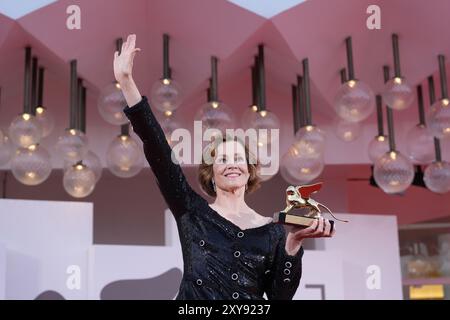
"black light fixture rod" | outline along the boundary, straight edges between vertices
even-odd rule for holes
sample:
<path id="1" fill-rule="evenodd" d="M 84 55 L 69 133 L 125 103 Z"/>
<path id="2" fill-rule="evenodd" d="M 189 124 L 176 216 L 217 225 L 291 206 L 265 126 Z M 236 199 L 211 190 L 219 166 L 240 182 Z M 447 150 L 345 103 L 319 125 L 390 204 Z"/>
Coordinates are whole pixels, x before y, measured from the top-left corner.
<path id="1" fill-rule="evenodd" d="M 213 56 L 211 58 L 211 100 L 214 102 L 218 102 L 218 86 L 217 67 L 217 57 Z"/>
<path id="2" fill-rule="evenodd" d="M 83 132 L 82 129 L 82 117 L 81 110 L 82 100 L 82 96 L 83 80 L 80 78 L 78 78 L 77 81 L 77 110 L 76 125 L 76 129 L 77 129 Z"/>
<path id="3" fill-rule="evenodd" d="M 70 63 L 70 129 L 77 129 L 77 106 L 78 102 L 77 75 L 77 60 L 71 60 Z"/>
<path id="4" fill-rule="evenodd" d="M 261 110 L 260 109 L 261 103 L 261 99 L 260 80 L 260 65 L 259 60 L 260 60 L 258 55 L 257 54 L 254 58 L 255 74 L 255 87 L 256 101 L 257 111 Z"/>
<path id="5" fill-rule="evenodd" d="M 300 127 L 299 118 L 299 114 L 297 106 L 298 101 L 297 92 L 297 87 L 296 85 L 292 85 L 291 87 L 292 95 L 292 100 L 293 114 L 294 134 L 294 136 Z"/>
<path id="6" fill-rule="evenodd" d="M 304 101 L 303 82 L 303 77 L 299 75 L 297 77 L 297 106 L 298 110 L 300 127 L 302 127 L 306 126 L 306 120 L 305 109 L 304 105 L 305 105 Z"/>
<path id="7" fill-rule="evenodd" d="M 38 76 L 38 93 L 37 102 L 37 106 L 43 107 L 43 100 L 44 82 L 44 67 L 39 67 Z"/>
<path id="8" fill-rule="evenodd" d="M 394 67 L 395 77 L 401 77 L 400 63 L 399 44 L 398 39 L 398 35 L 394 33 L 392 36 L 392 41 L 394 60 Z"/>
<path id="9" fill-rule="evenodd" d="M 347 80 L 346 69 L 344 68 L 343 67 L 340 71 L 341 84 L 345 84 L 343 83 L 347 82 Z"/>
<path id="10" fill-rule="evenodd" d="M 354 68 L 353 56 L 352 43 L 352 39 L 351 37 L 347 37 L 346 40 L 346 48 L 347 58 L 348 78 L 349 80 L 353 80 L 355 79 Z"/>
<path id="11" fill-rule="evenodd" d="M 82 86 L 81 95 L 81 99 L 80 112 L 80 130 L 84 133 L 86 133 L 86 87 L 84 86 Z"/>
<path id="12" fill-rule="evenodd" d="M 419 125 L 421 125 L 425 126 L 426 122 L 425 117 L 424 106 L 423 95 L 422 86 L 418 84 L 417 89 L 418 102 L 419 120 Z"/>
<path id="13" fill-rule="evenodd" d="M 433 105 L 436 101 L 435 92 L 434 79 L 432 75 L 431 74 L 428 78 L 429 98 L 430 102 L 430 106 Z M 442 161 L 440 141 L 438 138 L 434 137 L 435 159 L 437 163 Z"/>
<path id="14" fill-rule="evenodd" d="M 445 64 L 445 57 L 444 55 L 440 55 L 438 56 L 439 62 L 440 81 L 441 87 L 441 99 L 448 99 L 448 95 L 447 82 Z"/>
<path id="15" fill-rule="evenodd" d="M 305 105 L 304 103 L 305 113 L 305 124 L 307 125 L 311 125 L 312 123 L 311 107 L 310 102 L 310 92 L 309 71 L 309 63 L 308 58 L 304 58 L 302 62 L 303 66 L 303 87 L 304 97 Z"/>
<path id="16" fill-rule="evenodd" d="M 31 84 L 31 47 L 27 46 L 25 49 L 25 60 L 24 81 L 24 96 L 23 113 L 31 114 L 31 98 L 30 94 Z"/>
<path id="17" fill-rule="evenodd" d="M 264 52 L 264 47 L 261 43 L 260 45 L 258 45 L 259 66 L 259 70 L 258 74 L 259 78 L 259 83 L 260 103 L 258 106 L 260 111 L 261 110 L 266 110 L 266 102 L 265 81 L 265 72 L 264 59 L 265 61 Z"/>
<path id="18" fill-rule="evenodd" d="M 171 77 L 170 73 L 169 58 L 169 35 L 167 34 L 163 34 L 163 79 L 170 79 Z"/>
<path id="19" fill-rule="evenodd" d="M 31 114 L 36 115 L 37 97 L 37 90 L 38 70 L 38 60 L 36 56 L 35 56 L 33 57 L 32 58 L 32 72 L 31 93 Z"/>
<path id="20" fill-rule="evenodd" d="M 119 55 L 121 54 L 121 50 L 123 42 L 123 39 L 121 38 L 117 38 L 116 41 L 116 52 L 117 50 Z"/>
<path id="21" fill-rule="evenodd" d="M 382 96 L 380 95 L 376 95 L 376 99 L 377 117 L 377 122 L 378 132 L 378 136 L 384 136 L 383 118 L 382 105 Z"/>
<path id="22" fill-rule="evenodd" d="M 257 88 L 256 90 L 257 84 L 257 68 L 256 66 L 252 66 L 251 68 L 252 84 L 252 107 L 255 106 L 257 106 Z"/>
<path id="23" fill-rule="evenodd" d="M 388 106 L 386 106 L 387 119 L 389 140 L 389 144 L 390 150 L 391 152 L 396 151 L 395 140 L 394 131 L 393 114 L 392 109 Z M 389 76 L 390 78 L 389 72 L 389 67 L 387 66 L 383 66 L 384 80 L 385 83 L 389 81 Z"/>

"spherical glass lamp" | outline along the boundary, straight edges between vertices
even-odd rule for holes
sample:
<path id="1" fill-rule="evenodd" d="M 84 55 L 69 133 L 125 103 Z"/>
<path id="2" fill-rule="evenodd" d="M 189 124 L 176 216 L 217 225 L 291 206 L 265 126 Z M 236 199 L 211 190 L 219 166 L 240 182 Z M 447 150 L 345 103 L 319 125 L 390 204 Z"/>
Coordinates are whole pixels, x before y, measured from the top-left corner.
<path id="1" fill-rule="evenodd" d="M 396 151 L 389 151 L 382 156 L 375 162 L 374 169 L 374 177 L 377 184 L 383 191 L 389 194 L 402 193 L 410 186 L 414 178 L 414 167 L 411 161 L 407 157 Z"/>
<path id="2" fill-rule="evenodd" d="M 57 151 L 60 155 L 63 160 L 68 162 L 72 164 L 77 162 L 81 160 L 87 154 L 88 150 L 88 140 L 86 135 L 81 131 L 77 129 L 66 129 L 62 135 L 58 139 L 56 146 Z"/>
<path id="3" fill-rule="evenodd" d="M 256 105 L 252 105 L 248 107 L 247 107 L 243 114 L 242 113 L 241 122 L 241 127 L 245 129 L 248 129 L 251 121 L 255 116 L 255 114 L 258 110 L 258 108 Z"/>
<path id="4" fill-rule="evenodd" d="M 406 153 L 413 162 L 417 164 L 427 164 L 433 161 L 434 157 L 434 138 L 430 133 L 426 126 L 420 124 L 415 126 L 408 131 L 407 138 Z"/>
<path id="5" fill-rule="evenodd" d="M 377 135 L 369 144 L 368 151 L 369 159 L 370 159 L 372 163 L 374 163 L 382 156 L 387 152 L 389 151 L 389 142 L 387 137 L 383 135 Z"/>
<path id="6" fill-rule="evenodd" d="M 43 137 L 46 137 L 50 135 L 54 127 L 54 119 L 51 113 L 44 107 L 40 106 L 36 108 L 36 118 L 39 123 L 41 126 L 43 131 L 42 133 Z"/>
<path id="7" fill-rule="evenodd" d="M 309 182 L 313 180 L 319 176 L 322 172 L 324 167 L 324 162 L 322 157 L 308 157 L 300 156 L 299 152 L 295 146 L 291 146 L 288 151 L 283 157 L 282 161 L 282 165 L 285 166 L 288 174 L 290 176 L 296 180 L 305 182 Z"/>
<path id="8" fill-rule="evenodd" d="M 159 123 L 166 137 L 166 139 L 170 146 L 172 147 L 179 141 L 173 141 L 172 138 L 172 133 L 177 129 L 182 128 L 182 127 L 181 123 L 177 120 L 175 118 L 171 113 L 172 112 L 168 112 L 169 116 L 164 116 L 161 120 L 160 118 Z"/>
<path id="9" fill-rule="evenodd" d="M 301 128 L 296 132 L 295 137 L 294 146 L 298 152 L 298 156 L 315 158 L 323 156 L 325 148 L 326 141 L 326 137 L 325 132 L 318 127 L 312 125 L 308 125 Z"/>
<path id="10" fill-rule="evenodd" d="M 221 102 L 212 101 L 207 103 L 202 106 L 196 114 L 195 119 L 197 121 L 202 121 L 202 126 L 203 132 L 208 129 L 215 129 L 219 130 L 224 134 L 226 133 L 226 129 L 234 129 L 235 125 L 235 117 L 233 111 L 225 104 Z"/>
<path id="11" fill-rule="evenodd" d="M 439 162 L 434 162 L 427 167 L 424 172 L 424 181 L 427 188 L 433 192 L 442 194 L 446 193 L 450 191 L 450 164 L 445 161 L 437 161 Z"/>
<path id="12" fill-rule="evenodd" d="M 450 140 L 450 104 L 449 99 L 445 98 L 437 101 L 432 105 L 427 115 L 427 125 L 432 135 L 440 139 Z"/>
<path id="13" fill-rule="evenodd" d="M 96 179 L 96 183 L 99 181 L 102 175 L 103 168 L 101 162 L 100 158 L 93 151 L 89 150 L 86 155 L 82 158 L 82 163 L 88 167 L 94 172 Z M 66 171 L 76 163 L 65 161 L 64 162 L 64 167 Z"/>
<path id="14" fill-rule="evenodd" d="M 85 165 L 81 163 L 77 163 L 64 172 L 63 183 L 64 188 L 68 194 L 76 198 L 81 198 L 85 197 L 89 195 L 94 191 L 96 178 L 94 171 Z"/>
<path id="15" fill-rule="evenodd" d="M 403 77 L 395 77 L 386 82 L 383 94 L 382 93 L 383 100 L 389 107 L 395 110 L 402 110 L 406 109 L 411 106 L 414 99 L 415 94 L 412 88 Z"/>
<path id="16" fill-rule="evenodd" d="M 11 160 L 11 171 L 16 179 L 23 184 L 30 186 L 34 186 L 42 183 L 48 178 L 52 170 L 52 166 L 49 152 L 43 147 L 39 145 L 31 145 L 30 147 L 24 148 L 19 147 L 15 152 Z"/>
<path id="17" fill-rule="evenodd" d="M 0 165 L 2 165 L 7 164 L 10 160 L 13 154 L 13 146 L 11 140 L 7 135 L 0 130 Z"/>
<path id="18" fill-rule="evenodd" d="M 268 147 L 272 143 L 276 141 L 279 136 L 279 132 L 277 135 L 273 134 L 273 129 L 280 130 L 280 122 L 278 118 L 274 113 L 267 110 L 262 110 L 255 112 L 251 113 L 251 116 L 249 120 L 248 127 L 256 130 L 257 140 L 257 144 L 258 148 L 264 147 Z"/>
<path id="19" fill-rule="evenodd" d="M 350 80 L 342 84 L 335 97 L 334 104 L 336 113 L 344 120 L 350 122 L 358 122 L 363 120 L 370 116 L 374 109 L 375 104 L 373 92 L 369 86 L 360 80 Z"/>
<path id="20" fill-rule="evenodd" d="M 360 123 L 358 122 L 349 122 L 342 119 L 337 118 L 335 121 L 335 126 L 334 124 L 336 134 L 338 138 L 345 142 L 351 142 L 355 140 L 361 135 L 362 127 Z"/>
<path id="21" fill-rule="evenodd" d="M 110 171 L 115 175 L 122 178 L 129 178 L 135 176 L 142 170 L 144 163 L 142 153 L 142 148 L 134 138 L 126 135 L 120 135 L 113 140 L 110 144 L 107 151 L 106 156 L 107 165 Z"/>
<path id="22" fill-rule="evenodd" d="M 181 93 L 180 86 L 177 82 L 172 79 L 162 79 L 154 83 L 151 90 L 151 98 L 152 106 L 159 110 L 163 112 L 176 110 L 179 106 L 181 102 Z"/>
<path id="23" fill-rule="evenodd" d="M 97 106 L 100 114 L 105 121 L 111 124 L 115 125 L 119 125 L 126 124 L 128 120 L 123 110 L 127 105 L 127 103 L 123 94 L 119 83 L 115 82 L 103 88 L 100 93 L 98 100 Z"/>
<path id="24" fill-rule="evenodd" d="M 13 143 L 18 147 L 26 148 L 32 145 L 35 145 L 39 143 L 42 137 L 42 128 L 40 124 L 34 115 L 26 113 L 23 113 L 15 118 L 10 125 L 9 130 L 9 136 Z"/>

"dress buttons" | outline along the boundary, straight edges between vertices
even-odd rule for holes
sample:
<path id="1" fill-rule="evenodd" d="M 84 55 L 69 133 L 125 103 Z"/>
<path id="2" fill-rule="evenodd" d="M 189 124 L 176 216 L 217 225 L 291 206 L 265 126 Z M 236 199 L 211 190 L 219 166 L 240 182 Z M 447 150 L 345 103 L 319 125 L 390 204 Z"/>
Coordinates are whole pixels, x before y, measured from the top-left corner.
<path id="1" fill-rule="evenodd" d="M 240 251 L 235 251 L 234 253 L 234 257 L 238 258 L 241 254 Z"/>
<path id="2" fill-rule="evenodd" d="M 204 246 L 205 245 L 205 241 L 204 240 L 200 240 L 199 243 L 200 246 Z"/>
<path id="3" fill-rule="evenodd" d="M 292 267 L 292 263 L 288 261 L 285 263 L 285 265 L 287 268 L 291 268 Z"/>
<path id="4" fill-rule="evenodd" d="M 285 278 L 283 281 L 287 283 L 291 281 L 289 278 Z"/>
<path id="5" fill-rule="evenodd" d="M 201 279 L 197 279 L 196 283 L 198 284 L 196 285 L 202 285 L 202 280 Z"/>
<path id="6" fill-rule="evenodd" d="M 233 281 L 234 280 L 237 280 L 238 278 L 238 274 L 237 273 L 233 273 L 231 277 Z"/>
<path id="7" fill-rule="evenodd" d="M 239 293 L 235 292 L 232 294 L 233 299 L 237 299 L 239 297 Z"/>
<path id="8" fill-rule="evenodd" d="M 241 231 L 237 233 L 237 235 L 240 239 L 241 238 L 244 236 L 244 232 Z"/>
<path id="9" fill-rule="evenodd" d="M 270 273 L 270 269 L 269 269 L 265 271 L 265 275 L 266 274 Z"/>
<path id="10" fill-rule="evenodd" d="M 285 275 L 289 275 L 291 271 L 288 269 L 284 269 L 284 273 Z"/>

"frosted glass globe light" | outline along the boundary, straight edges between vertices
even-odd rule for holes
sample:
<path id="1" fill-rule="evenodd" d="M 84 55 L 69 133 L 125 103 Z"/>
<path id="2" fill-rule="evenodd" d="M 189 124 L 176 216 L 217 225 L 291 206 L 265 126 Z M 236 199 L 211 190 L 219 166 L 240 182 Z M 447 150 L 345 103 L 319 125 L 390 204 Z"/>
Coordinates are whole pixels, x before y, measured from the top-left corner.
<path id="1" fill-rule="evenodd" d="M 56 146 L 57 151 L 60 155 L 63 160 L 73 164 L 79 161 L 87 154 L 88 150 L 88 140 L 86 135 L 81 131 L 77 129 L 66 129 L 62 135 L 58 139 Z"/>
<path id="2" fill-rule="evenodd" d="M 257 145 L 259 148 L 268 146 L 279 138 L 279 134 L 277 135 L 273 134 L 272 130 L 275 129 L 280 130 L 280 122 L 278 118 L 274 113 L 267 110 L 262 110 L 251 114 L 252 116 L 249 120 L 249 127 L 256 130 L 257 141 Z"/>
<path id="3" fill-rule="evenodd" d="M 324 153 L 326 140 L 325 132 L 316 126 L 308 125 L 301 128 L 296 132 L 294 146 L 298 152 L 298 156 L 307 157 L 322 157 Z"/>
<path id="4" fill-rule="evenodd" d="M 374 169 L 374 177 L 377 184 L 383 191 L 389 194 L 392 194 L 404 192 L 411 184 L 414 178 L 414 167 L 411 161 L 407 157 L 396 151 L 391 151 L 386 153 L 375 162 Z"/>
<path id="5" fill-rule="evenodd" d="M 167 141 L 172 148 L 178 141 L 172 141 L 172 133 L 177 129 L 182 128 L 182 126 L 180 122 L 176 120 L 174 114 L 173 116 L 171 112 L 166 112 L 166 114 L 163 118 L 159 120 L 159 123 L 165 135 Z"/>
<path id="6" fill-rule="evenodd" d="M 270 169 L 268 168 L 274 165 L 275 165 L 272 160 L 273 158 L 270 156 L 266 156 L 262 157 L 261 155 L 258 155 L 259 165 L 257 168 L 257 174 L 260 179 L 264 182 L 269 180 L 273 178 L 277 174 L 280 169 L 280 165 L 277 169 L 275 173 L 271 174 L 267 174 L 267 171 Z M 270 168 L 272 171 L 273 169 L 274 168 Z M 274 155 L 277 156 L 279 155 Z"/>
<path id="7" fill-rule="evenodd" d="M 374 94 L 368 85 L 361 81 L 357 80 L 350 80 L 342 84 L 335 97 L 334 104 L 336 113 L 343 119 L 350 122 L 358 122 L 363 120 L 370 116 L 374 109 L 375 103 Z"/>
<path id="8" fill-rule="evenodd" d="M 389 107 L 395 110 L 402 110 L 406 109 L 411 106 L 414 99 L 414 92 L 411 86 L 407 83 L 405 79 L 400 77 L 395 77 L 386 82 L 383 94 L 382 93 L 383 100 Z"/>
<path id="9" fill-rule="evenodd" d="M 254 114 L 258 111 L 258 107 L 256 105 L 252 105 L 252 106 L 246 108 L 246 109 L 242 115 L 241 120 L 241 127 L 248 130 L 250 122 L 255 116 Z"/>
<path id="10" fill-rule="evenodd" d="M 203 132 L 208 129 L 215 129 L 220 130 L 224 134 L 226 133 L 225 129 L 234 129 L 235 123 L 235 118 L 234 114 L 230 108 L 226 104 L 219 102 L 213 101 L 205 104 L 199 109 L 194 119 L 202 122 L 202 126 Z"/>
<path id="11" fill-rule="evenodd" d="M 450 191 L 450 163 L 443 161 L 434 162 L 428 166 L 425 170 L 424 175 L 424 181 L 427 188 L 433 192 L 442 194 Z"/>
<path id="12" fill-rule="evenodd" d="M 116 125 L 122 125 L 128 123 L 128 119 L 122 110 L 128 105 L 123 94 L 119 83 L 115 82 L 103 88 L 100 93 L 97 104 L 98 109 L 100 114 L 105 121 L 111 124 Z"/>
<path id="13" fill-rule="evenodd" d="M 350 142 L 355 140 L 360 136 L 362 128 L 361 124 L 358 122 L 349 122 L 341 119 L 337 119 L 337 121 L 335 121 L 335 131 L 338 138 L 345 142 Z"/>
<path id="14" fill-rule="evenodd" d="M 63 183 L 64 188 L 68 194 L 76 198 L 82 198 L 87 196 L 91 194 L 95 187 L 95 183 L 96 179 L 95 174 L 92 170 L 85 165 L 81 163 L 72 166 L 64 172 Z"/>
<path id="15" fill-rule="evenodd" d="M 427 115 L 427 126 L 432 134 L 434 136 L 440 139 L 450 140 L 450 104 L 449 99 L 445 98 L 437 101 L 432 105 Z"/>
<path id="16" fill-rule="evenodd" d="M 0 132 L 0 165 L 2 165 L 7 164 L 10 160 L 13 154 L 13 146 L 11 140 L 1 129 Z"/>
<path id="17" fill-rule="evenodd" d="M 181 91 L 180 86 L 177 82 L 172 79 L 162 79 L 154 83 L 151 90 L 151 98 L 152 106 L 159 110 L 163 112 L 176 110 L 179 106 L 181 102 Z"/>
<path id="18" fill-rule="evenodd" d="M 11 161 L 11 171 L 16 179 L 23 184 L 30 186 L 34 186 L 42 183 L 49 177 L 52 167 L 50 155 L 46 149 L 39 145 L 32 145 L 27 148 L 18 148 L 14 154 Z"/>
<path id="19" fill-rule="evenodd" d="M 40 125 L 42 129 L 42 137 L 46 137 L 50 135 L 54 127 L 54 119 L 51 113 L 44 107 L 40 106 L 36 108 L 36 118 Z"/>
<path id="20" fill-rule="evenodd" d="M 35 145 L 39 143 L 42 137 L 42 128 L 36 117 L 31 114 L 23 113 L 18 116 L 14 119 L 10 125 L 9 130 L 9 136 L 13 143 L 18 147 L 26 148 L 32 145 Z"/>
<path id="21" fill-rule="evenodd" d="M 82 163 L 92 170 L 94 172 L 96 179 L 96 183 L 99 181 L 102 175 L 103 168 L 101 162 L 101 161 L 97 154 L 90 150 L 89 150 L 86 155 L 82 158 Z M 65 161 L 64 162 L 64 167 L 66 171 L 76 163 Z"/>
<path id="22" fill-rule="evenodd" d="M 426 126 L 420 124 L 415 126 L 408 131 L 407 137 L 406 154 L 414 163 L 419 164 L 427 164 L 433 161 L 434 157 L 434 138 L 430 133 Z"/>
<path id="23" fill-rule="evenodd" d="M 389 151 L 389 142 L 387 137 L 385 136 L 376 136 L 369 144 L 368 151 L 369 159 L 370 159 L 372 163 L 374 163 L 382 156 L 387 152 Z"/>
<path id="24" fill-rule="evenodd" d="M 322 157 L 309 157 L 299 156 L 299 153 L 295 146 L 291 146 L 288 151 L 283 157 L 282 164 L 286 167 L 288 175 L 295 179 L 299 181 L 309 182 L 313 180 L 319 176 L 322 172 L 324 167 L 324 162 Z"/>
<path id="25" fill-rule="evenodd" d="M 110 144 L 107 151 L 106 156 L 107 165 L 110 171 L 115 175 L 122 178 L 129 178 L 138 174 L 142 169 L 144 164 L 141 147 L 136 140 L 129 136 L 125 135 L 120 135 L 113 140 Z"/>

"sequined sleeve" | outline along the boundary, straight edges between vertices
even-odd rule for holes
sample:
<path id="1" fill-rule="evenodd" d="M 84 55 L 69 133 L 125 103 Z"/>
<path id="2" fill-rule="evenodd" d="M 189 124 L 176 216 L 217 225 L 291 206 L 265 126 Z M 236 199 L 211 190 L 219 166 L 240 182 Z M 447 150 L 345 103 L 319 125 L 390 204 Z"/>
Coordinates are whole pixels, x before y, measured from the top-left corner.
<path id="1" fill-rule="evenodd" d="M 194 198 L 200 197 L 190 186 L 179 164 L 172 161 L 172 150 L 160 125 L 154 115 L 151 109 L 146 96 L 142 96 L 142 100 L 132 107 L 126 106 L 123 111 L 131 123 L 133 130 L 143 142 L 144 154 L 152 170 L 156 177 L 158 186 L 165 200 L 176 219 L 180 218 L 183 214 L 193 211 Z"/>
<path id="2" fill-rule="evenodd" d="M 277 243 L 274 255 L 270 276 L 266 284 L 266 295 L 269 300 L 292 300 L 298 288 L 302 273 L 302 257 L 304 253 L 303 247 L 300 248 L 296 255 L 292 256 L 287 253 L 285 249 L 286 239 L 286 233 L 282 225 L 277 225 Z"/>

